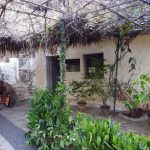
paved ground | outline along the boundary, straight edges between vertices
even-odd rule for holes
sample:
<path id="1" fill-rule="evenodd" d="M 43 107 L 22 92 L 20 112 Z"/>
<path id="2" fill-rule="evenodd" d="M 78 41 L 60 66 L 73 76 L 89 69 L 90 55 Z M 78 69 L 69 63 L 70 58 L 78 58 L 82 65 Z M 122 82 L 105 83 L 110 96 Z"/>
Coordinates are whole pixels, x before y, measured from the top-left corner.
<path id="1" fill-rule="evenodd" d="M 38 148 L 34 148 L 28 145 L 27 146 L 25 142 L 26 140 L 24 135 L 24 131 L 20 129 L 11 123 L 4 117 L 1 114 L 0 116 L 0 136 L 1 134 L 0 139 L 0 150 L 35 150 Z"/>
<path id="2" fill-rule="evenodd" d="M 8 119 L 6 120 L 8 120 L 17 127 L 25 132 L 29 131 L 28 130 L 27 125 L 27 120 L 26 122 L 27 118 L 27 113 L 29 110 L 29 105 L 27 104 L 23 104 L 25 105 L 18 106 L 11 108 L 6 108 L 0 111 L 0 114 L 6 118 Z"/>
<path id="3" fill-rule="evenodd" d="M 29 109 L 29 105 L 28 104 L 24 104 L 26 105 L 23 105 L 11 108 L 7 108 L 3 110 L 0 111 L 0 150 L 28 150 L 37 149 L 26 145 L 25 142 L 24 132 L 28 131 L 27 124 L 27 113 Z M 113 121 L 122 123 L 121 124 L 122 130 L 127 131 L 132 131 L 139 134 L 150 135 L 150 126 L 147 121 L 136 123 L 129 121 L 124 120 L 118 117 L 119 116 L 113 117 L 109 116 Z M 84 112 L 93 116 L 94 117 L 98 118 L 102 118 L 99 113 L 99 106 L 95 104 L 90 104 L 86 109 Z M 75 113 L 79 110 L 75 103 L 71 103 L 72 108 L 74 113 Z M 5 149 L 2 148 L 6 147 L 5 148 Z"/>
<path id="4" fill-rule="evenodd" d="M 0 150 L 14 150 L 14 149 L 7 141 L 4 137 L 0 135 Z"/>
<path id="5" fill-rule="evenodd" d="M 100 111 L 101 110 L 97 107 L 92 107 L 91 106 L 87 107 L 84 111 L 81 112 L 84 112 L 88 114 L 93 116 L 95 118 L 109 118 L 113 120 L 113 121 L 118 123 L 118 121 L 121 125 L 121 129 L 124 131 L 131 131 L 138 134 L 143 135 L 150 135 L 150 124 L 148 120 L 140 122 L 134 122 L 125 120 L 121 118 L 117 115 L 114 117 L 111 115 L 110 115 L 107 117 L 101 116 Z M 72 106 L 74 111 L 72 112 L 77 113 L 79 110 L 78 106 L 74 105 L 75 106 Z"/>

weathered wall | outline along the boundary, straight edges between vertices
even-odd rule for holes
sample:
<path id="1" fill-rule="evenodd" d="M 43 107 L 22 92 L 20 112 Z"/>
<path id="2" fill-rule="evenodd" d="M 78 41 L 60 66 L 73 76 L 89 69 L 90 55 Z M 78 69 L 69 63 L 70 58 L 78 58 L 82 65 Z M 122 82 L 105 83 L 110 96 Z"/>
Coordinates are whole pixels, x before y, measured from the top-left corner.
<path id="1" fill-rule="evenodd" d="M 143 73 L 149 73 L 150 75 L 150 57 L 149 59 L 150 53 L 150 34 L 146 34 L 144 35 L 140 35 L 135 38 L 132 42 L 130 46 L 132 51 L 132 55 L 131 53 L 128 53 L 123 61 L 119 67 L 119 80 L 122 82 L 127 82 L 130 77 L 131 74 L 129 73 L 130 67 L 129 63 L 128 62 L 130 57 L 134 56 L 135 57 L 137 62 L 136 65 L 136 69 L 134 72 L 135 76 L 138 76 Z M 67 59 L 80 58 L 80 72 L 66 72 L 66 81 L 69 82 L 73 79 L 76 80 L 80 80 L 84 74 L 84 65 L 83 56 L 84 54 L 97 53 L 103 52 L 104 54 L 104 59 L 106 59 L 106 61 L 105 63 L 109 64 L 113 64 L 115 60 L 115 44 L 113 40 L 105 40 L 107 41 L 103 41 L 98 44 L 93 44 L 90 46 L 83 47 L 69 48 L 66 52 L 66 57 Z"/>
<path id="2" fill-rule="evenodd" d="M 125 82 L 127 82 L 130 77 L 130 73 L 128 72 L 130 68 L 130 66 L 128 63 L 130 57 L 133 56 L 135 57 L 137 61 L 135 73 L 135 76 L 138 76 L 143 73 L 149 73 L 150 75 L 150 58 L 149 60 L 150 52 L 150 34 L 146 34 L 144 35 L 140 35 L 135 38 L 132 42 L 130 46 L 132 51 L 132 54 L 127 54 L 125 58 L 122 62 L 119 68 L 119 80 Z M 113 64 L 115 60 L 115 42 L 112 40 L 106 40 L 97 44 L 93 44 L 89 46 L 88 45 L 84 47 L 80 46 L 76 47 L 70 47 L 70 48 L 66 50 L 66 58 L 69 59 L 73 59 L 80 58 L 80 72 L 66 72 L 65 75 L 65 79 L 67 83 L 71 82 L 71 80 L 81 80 L 82 77 L 84 73 L 84 65 L 83 56 L 84 54 L 97 53 L 103 52 L 104 54 L 104 59 L 107 59 L 106 63 L 111 64 Z M 46 87 L 46 56 L 43 52 L 39 52 L 36 56 L 36 85 L 43 88 Z"/>
<path id="3" fill-rule="evenodd" d="M 47 84 L 46 81 L 46 57 L 43 51 L 42 50 L 38 50 L 40 51 L 36 52 L 35 58 L 35 62 L 36 66 L 35 69 L 35 73 L 36 79 L 35 77 L 36 86 L 40 88 L 45 88 Z"/>
<path id="4" fill-rule="evenodd" d="M 24 57 L 14 58 L 7 58 L 7 62 L 4 62 L 5 59 L 2 59 L 4 60 L 0 62 L 0 80 L 5 81 L 3 82 L 7 83 L 12 86 L 13 89 L 17 95 L 17 96 L 16 100 L 25 99 L 29 98 L 31 96 L 32 92 L 35 87 L 35 67 L 34 58 L 31 56 L 25 56 L 27 57 L 22 56 Z"/>
<path id="5" fill-rule="evenodd" d="M 104 59 L 108 60 L 107 61 L 106 63 L 111 64 L 114 62 L 114 59 L 113 59 L 115 55 L 114 53 L 115 47 L 114 43 L 111 39 L 111 41 L 103 41 L 97 44 L 93 44 L 89 46 L 82 47 L 80 46 L 75 48 L 74 46 L 74 48 L 70 47 L 66 52 L 66 59 L 75 59 L 80 58 L 80 72 L 66 72 L 65 77 L 67 83 L 72 81 L 73 79 L 75 80 L 79 80 L 83 77 L 85 68 L 84 67 L 84 56 L 82 55 L 86 54 L 99 53 L 103 52 L 104 54 Z"/>

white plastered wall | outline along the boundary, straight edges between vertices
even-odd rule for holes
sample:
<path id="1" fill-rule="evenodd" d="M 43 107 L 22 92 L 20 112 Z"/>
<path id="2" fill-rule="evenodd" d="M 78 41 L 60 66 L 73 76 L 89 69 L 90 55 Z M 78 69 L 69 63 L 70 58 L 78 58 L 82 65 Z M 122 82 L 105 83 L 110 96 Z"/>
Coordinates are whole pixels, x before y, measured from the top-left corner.
<path id="1" fill-rule="evenodd" d="M 66 59 L 75 59 L 79 58 L 80 60 L 80 72 L 66 72 L 65 77 L 66 82 L 68 83 L 72 81 L 73 80 L 78 80 L 82 79 L 82 76 L 83 78 L 85 68 L 84 67 L 84 54 L 102 53 L 104 54 L 104 59 L 108 60 L 106 62 L 106 63 L 111 64 L 114 62 L 114 58 L 115 56 L 114 52 L 115 50 L 115 46 L 113 40 L 108 40 L 110 41 L 102 41 L 96 44 L 93 44 L 82 47 L 82 46 L 75 47 L 71 47 L 67 50 L 66 51 Z"/>
<path id="2" fill-rule="evenodd" d="M 45 83 L 47 82 L 46 79 L 46 57 L 43 51 L 42 50 L 38 50 L 40 51 L 36 52 L 35 59 L 36 59 L 35 61 L 36 65 L 35 69 L 36 67 L 35 72 L 35 73 L 36 79 L 35 77 L 36 86 L 39 88 L 45 88 L 47 84 Z"/>
<path id="3" fill-rule="evenodd" d="M 119 68 L 119 80 L 125 82 L 127 82 L 130 77 L 130 73 L 128 72 L 130 68 L 130 65 L 128 64 L 129 58 L 133 56 L 137 59 L 136 69 L 134 73 L 136 77 L 143 73 L 149 73 L 150 75 L 150 34 L 143 34 L 145 35 L 140 35 L 135 38 L 130 45 L 132 52 L 132 54 L 127 54 L 125 58 L 122 62 L 120 67 Z M 104 40 L 106 41 L 102 41 L 97 44 L 93 44 L 82 47 L 83 46 L 71 47 L 66 50 L 66 59 L 75 59 L 79 58 L 80 60 L 80 72 L 66 72 L 65 77 L 66 82 L 68 83 L 72 81 L 73 80 L 81 80 L 84 73 L 84 66 L 83 55 L 86 54 L 99 53 L 103 52 L 104 56 L 104 59 L 107 59 L 106 63 L 109 64 L 113 64 L 115 60 L 115 48 L 116 50 L 115 42 L 112 40 Z M 37 87 L 43 88 L 46 87 L 46 56 L 41 50 L 40 52 L 36 54 L 36 79 Z"/>

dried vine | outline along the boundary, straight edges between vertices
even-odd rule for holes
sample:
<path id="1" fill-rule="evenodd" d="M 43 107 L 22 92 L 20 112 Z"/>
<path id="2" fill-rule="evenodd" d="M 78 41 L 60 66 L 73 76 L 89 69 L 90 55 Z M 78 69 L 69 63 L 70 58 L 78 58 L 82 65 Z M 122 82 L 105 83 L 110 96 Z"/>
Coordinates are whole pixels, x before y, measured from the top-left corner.
<path id="1" fill-rule="evenodd" d="M 118 27 L 116 36 L 115 37 L 116 48 L 115 53 L 115 61 L 111 68 L 110 72 L 109 83 L 111 84 L 112 90 L 114 94 L 113 99 L 114 97 L 113 108 L 113 113 L 115 116 L 116 108 L 117 94 L 119 87 L 118 77 L 119 71 L 119 64 L 121 64 L 122 60 L 123 60 L 127 53 L 131 53 L 130 44 L 133 39 L 140 33 L 139 31 L 137 32 L 134 31 L 134 26 L 131 22 L 127 22 L 120 27 Z M 130 69 L 135 69 L 135 66 L 131 65 L 132 68 Z"/>

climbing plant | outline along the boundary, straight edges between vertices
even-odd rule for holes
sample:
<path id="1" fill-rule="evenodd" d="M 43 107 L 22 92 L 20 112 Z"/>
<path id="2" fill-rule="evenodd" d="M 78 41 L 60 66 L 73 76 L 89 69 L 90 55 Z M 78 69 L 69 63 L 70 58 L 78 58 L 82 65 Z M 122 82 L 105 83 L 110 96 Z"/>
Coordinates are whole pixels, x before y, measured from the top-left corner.
<path id="1" fill-rule="evenodd" d="M 65 27 L 64 20 L 62 17 L 61 22 L 61 48 L 59 53 L 60 65 L 60 81 L 63 82 L 64 82 L 65 68 Z"/>
<path id="2" fill-rule="evenodd" d="M 110 77 L 110 84 L 112 84 L 112 86 L 114 93 L 114 101 L 113 106 L 114 114 L 115 116 L 115 108 L 117 97 L 117 92 L 118 76 L 118 70 L 121 63 L 123 59 L 127 53 L 131 53 L 130 44 L 133 39 L 140 33 L 136 31 L 135 33 L 134 28 L 134 24 L 130 22 L 127 22 L 122 25 L 123 26 L 118 26 L 116 29 L 115 41 L 116 45 L 115 56 L 115 61 L 111 68 Z M 130 63 L 131 67 L 130 71 L 135 69 L 135 64 L 136 62 L 134 57 L 131 57 L 129 60 L 129 65 Z"/>

